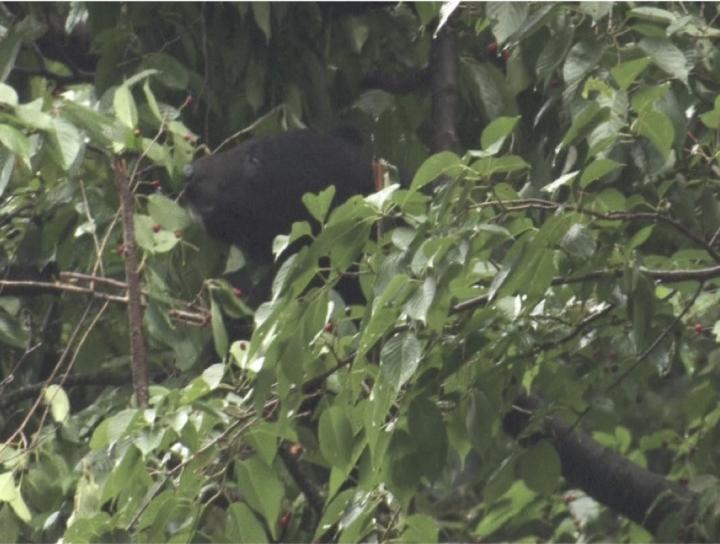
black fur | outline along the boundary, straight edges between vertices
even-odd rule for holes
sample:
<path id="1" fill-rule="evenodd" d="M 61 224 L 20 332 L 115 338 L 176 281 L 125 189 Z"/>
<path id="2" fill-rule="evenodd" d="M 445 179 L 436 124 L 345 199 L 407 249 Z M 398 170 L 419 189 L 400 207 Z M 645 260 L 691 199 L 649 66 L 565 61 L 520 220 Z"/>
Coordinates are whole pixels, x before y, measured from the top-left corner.
<path id="1" fill-rule="evenodd" d="M 335 205 L 355 194 L 369 194 L 373 189 L 371 158 L 357 132 L 344 130 L 329 134 L 308 130 L 299 130 L 262 138 L 252 139 L 228 151 L 199 159 L 186 168 L 187 185 L 185 191 L 186 200 L 212 236 L 238 246 L 257 262 L 270 262 L 272 241 L 278 234 L 289 233 L 293 222 L 311 218 L 301 200 L 302 195 L 309 192 L 317 193 L 332 184 L 336 187 Z"/>

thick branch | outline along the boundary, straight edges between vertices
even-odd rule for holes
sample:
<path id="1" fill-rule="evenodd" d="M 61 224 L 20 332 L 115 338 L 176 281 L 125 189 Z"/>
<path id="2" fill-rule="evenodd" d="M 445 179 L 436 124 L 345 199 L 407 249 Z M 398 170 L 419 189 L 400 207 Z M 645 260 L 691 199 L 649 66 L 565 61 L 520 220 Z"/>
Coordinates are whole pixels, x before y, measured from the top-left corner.
<path id="1" fill-rule="evenodd" d="M 670 514 L 681 513 L 688 528 L 698 514 L 697 496 L 688 489 L 657 474 L 651 472 L 631 462 L 623 456 L 604 447 L 584 433 L 572 430 L 570 426 L 556 417 L 545 417 L 543 425 L 545 435 L 552 443 L 560 457 L 563 475 L 570 485 L 580 488 L 598 501 L 642 526 L 655 535 L 663 520 Z M 537 397 L 523 394 L 516 398 L 513 411 L 506 416 L 504 426 L 509 435 L 518 436 L 524 430 L 533 415 L 542 407 L 542 403 Z M 697 539 L 701 536 L 684 534 L 685 538 Z"/>

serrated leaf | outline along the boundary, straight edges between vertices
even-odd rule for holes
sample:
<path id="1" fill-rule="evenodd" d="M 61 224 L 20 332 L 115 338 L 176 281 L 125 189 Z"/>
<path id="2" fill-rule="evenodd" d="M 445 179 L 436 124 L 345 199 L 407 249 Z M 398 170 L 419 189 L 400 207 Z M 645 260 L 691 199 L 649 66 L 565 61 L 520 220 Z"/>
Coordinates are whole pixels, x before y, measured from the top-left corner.
<path id="1" fill-rule="evenodd" d="M 396 393 L 412 378 L 416 371 L 422 356 L 422 350 L 420 342 L 414 334 L 408 332 L 396 335 L 389 339 L 383 346 L 380 356 L 380 373 L 383 378 L 383 382 L 392 386 Z"/>
<path id="2" fill-rule="evenodd" d="M 427 315 L 435 296 L 436 290 L 436 282 L 434 278 L 429 277 L 424 280 L 423 284 L 419 286 L 407 302 L 405 306 L 405 311 L 410 318 L 426 323 Z"/>

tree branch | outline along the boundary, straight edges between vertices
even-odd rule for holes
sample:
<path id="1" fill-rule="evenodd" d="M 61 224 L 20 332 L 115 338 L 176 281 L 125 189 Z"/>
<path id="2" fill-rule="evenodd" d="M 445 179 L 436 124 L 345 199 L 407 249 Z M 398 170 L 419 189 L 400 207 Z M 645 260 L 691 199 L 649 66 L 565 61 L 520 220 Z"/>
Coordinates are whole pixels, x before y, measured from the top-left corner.
<path id="1" fill-rule="evenodd" d="M 149 396 L 148 388 L 149 378 L 146 344 L 142 328 L 143 324 L 143 310 L 138 258 L 134 232 L 134 197 L 131 186 L 131 181 L 128 176 L 127 167 L 123 159 L 116 157 L 114 163 L 116 186 L 121 200 L 125 258 L 125 269 L 128 287 L 128 316 L 130 335 L 131 358 L 134 389 L 139 407 L 147 407 Z"/>

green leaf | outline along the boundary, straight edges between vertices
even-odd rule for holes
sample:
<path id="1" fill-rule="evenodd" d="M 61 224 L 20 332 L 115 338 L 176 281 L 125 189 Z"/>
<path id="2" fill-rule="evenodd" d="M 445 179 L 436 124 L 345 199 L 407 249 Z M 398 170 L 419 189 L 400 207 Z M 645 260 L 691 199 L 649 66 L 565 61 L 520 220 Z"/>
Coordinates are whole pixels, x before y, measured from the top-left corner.
<path id="1" fill-rule="evenodd" d="M 584 225 L 575 222 L 570 228 L 561 241 L 561 246 L 571 255 L 577 257 L 586 259 L 592 257 L 597 249 L 597 245 L 589 229 Z"/>
<path id="2" fill-rule="evenodd" d="M 52 415 L 54 420 L 59 423 L 64 423 L 68 419 L 70 411 L 70 404 L 68 396 L 61 386 L 53 384 L 44 387 L 43 394 L 45 403 L 50 406 Z"/>
<path id="3" fill-rule="evenodd" d="M 702 122 L 709 128 L 716 129 L 720 128 L 720 95 L 717 95 L 714 101 L 714 105 L 713 110 L 707 112 L 700 115 Z"/>
<path id="4" fill-rule="evenodd" d="M 152 217 L 141 214 L 135 214 L 134 219 L 136 241 L 139 247 L 150 253 L 157 254 L 166 253 L 172 250 L 180 241 L 174 232 L 161 228 L 158 231 L 158 225 Z"/>
<path id="5" fill-rule="evenodd" d="M 472 163 L 471 168 L 475 171 L 478 176 L 487 177 L 500 173 L 508 173 L 526 169 L 531 166 L 523 159 L 516 155 L 507 155 L 500 157 L 484 157 Z"/>
<path id="6" fill-rule="evenodd" d="M 313 217 L 320 223 L 324 222 L 333 200 L 336 191 L 334 186 L 329 186 L 324 190 L 317 194 L 311 193 L 307 193 L 302 196 L 302 201 L 305 206 Z"/>
<path id="7" fill-rule="evenodd" d="M 84 136 L 74 125 L 63 119 L 59 118 L 52 118 L 53 128 L 51 133 L 53 146 L 56 151 L 57 161 L 60 166 L 65 170 L 69 170 L 74 164 L 81 152 L 84 146 Z"/>
<path id="8" fill-rule="evenodd" d="M 282 501 L 284 494 L 284 487 L 275 470 L 261 461 L 256 455 L 249 459 L 236 464 L 237 476 L 239 486 L 251 507 L 262 515 L 271 531 L 274 540 L 276 538 L 277 522 L 281 509 Z"/>
<path id="9" fill-rule="evenodd" d="M 163 115 L 161 113 L 160 108 L 155 97 L 155 96 L 150 87 L 149 80 L 146 80 L 143 85 L 143 90 L 149 109 L 158 121 L 164 121 Z"/>
<path id="10" fill-rule="evenodd" d="M 417 397 L 408 408 L 408 424 L 410 433 L 416 443 L 417 460 L 421 473 L 433 482 L 442 472 L 446 462 L 448 449 L 448 441 L 446 427 L 439 409 L 435 403 L 423 397 Z"/>
<path id="11" fill-rule="evenodd" d="M 269 542 L 268 537 L 262 525 L 245 503 L 238 502 L 230 504 L 225 513 L 225 530 L 224 534 L 225 538 L 228 542 L 236 542 L 252 544 L 257 543 Z"/>
<path id="12" fill-rule="evenodd" d="M 559 456 L 549 441 L 542 440 L 530 448 L 520 459 L 520 472 L 523 480 L 530 489 L 542 495 L 549 496 L 554 492 L 558 485 L 561 474 L 561 466 Z"/>
<path id="13" fill-rule="evenodd" d="M 517 104 L 512 91 L 504 74 L 492 64 L 486 63 L 479 63 L 466 60 L 463 66 L 465 70 L 463 74 L 468 90 L 489 119 L 494 119 L 501 116 L 512 116 L 518 113 Z"/>
<path id="14" fill-rule="evenodd" d="M 631 106 L 638 114 L 642 114 L 646 111 L 650 110 L 656 102 L 664 97 L 668 93 L 670 86 L 667 82 L 661 85 L 645 87 L 634 93 L 631 99 Z"/>
<path id="15" fill-rule="evenodd" d="M 339 406 L 331 406 L 322 413 L 319 422 L 319 437 L 320 449 L 323 456 L 330 464 L 341 469 L 347 468 L 352 458 L 353 442 L 352 426 L 343 408 Z"/>
<path id="16" fill-rule="evenodd" d="M 529 8 L 527 3 L 515 2 L 488 2 L 486 5 L 486 15 L 493 21 L 492 26 L 492 30 L 498 43 L 502 44 L 523 25 L 527 19 Z"/>
<path id="17" fill-rule="evenodd" d="M 690 70 L 686 57 L 680 49 L 672 43 L 670 39 L 663 37 L 644 37 L 638 44 L 641 49 L 650 57 L 657 66 L 669 74 L 687 84 L 687 80 Z"/>
<path id="18" fill-rule="evenodd" d="M 137 75 L 149 75 L 157 73 L 160 74 L 152 79 L 158 81 L 162 84 L 171 89 L 185 92 L 190 84 L 190 76 L 185 66 L 174 56 L 163 53 L 152 53 L 145 56 L 141 65 L 145 70 Z M 125 85 L 131 85 L 127 81 Z"/>
<path id="19" fill-rule="evenodd" d="M 460 172 L 461 162 L 460 158 L 454 153 L 449 151 L 443 151 L 428 158 L 420 167 L 417 171 L 411 183 L 410 190 L 415 192 L 443 175 L 448 175 L 455 178 Z"/>
<path id="20" fill-rule="evenodd" d="M 611 74 L 621 90 L 627 90 L 628 88 L 646 68 L 651 61 L 651 57 L 643 57 L 638 59 L 633 60 L 617 64 L 611 71 Z"/>
<path id="21" fill-rule="evenodd" d="M 601 119 L 601 113 L 607 113 L 607 108 L 601 108 L 599 103 L 595 101 L 590 101 L 573 119 L 571 126 L 561 142 L 561 147 L 566 147 L 585 134 Z"/>
<path id="22" fill-rule="evenodd" d="M 271 19 L 270 15 L 271 9 L 270 2 L 252 2 L 251 6 L 255 22 L 263 33 L 266 43 L 269 43 L 271 35 Z"/>
<path id="23" fill-rule="evenodd" d="M 138 113 L 132 93 L 129 87 L 125 85 L 121 85 L 116 89 L 113 100 L 113 106 L 115 114 L 122 124 L 131 129 L 136 127 L 138 120 Z"/>
<path id="24" fill-rule="evenodd" d="M 422 514 L 414 514 L 409 516 L 405 519 L 406 527 L 399 539 L 402 542 L 416 542 L 431 543 L 438 542 L 438 538 L 439 530 L 438 525 L 435 519 L 428 515 Z"/>
<path id="25" fill-rule="evenodd" d="M 0 143 L 20 157 L 23 161 L 29 164 L 31 146 L 30 142 L 26 136 L 15 128 L 8 125 L 0 124 Z"/>
<path id="26" fill-rule="evenodd" d="M 563 79 L 567 85 L 563 95 L 571 96 L 585 77 L 587 75 L 597 68 L 605 49 L 604 45 L 595 41 L 584 40 L 575 44 L 568 53 L 563 66 Z"/>
<path id="27" fill-rule="evenodd" d="M 228 350 L 229 344 L 227 332 L 219 305 L 214 298 L 211 301 L 211 322 L 214 344 L 216 352 L 219 357 L 224 357 Z"/>
<path id="28" fill-rule="evenodd" d="M 552 182 L 542 187 L 541 189 L 543 192 L 554 193 L 558 189 L 563 186 L 567 185 L 573 182 L 578 175 L 580 171 L 578 170 L 571 172 L 567 173 L 561 176 Z"/>
<path id="29" fill-rule="evenodd" d="M 20 324 L 17 318 L 0 308 L 0 342 L 19 349 L 24 349 L 30 340 L 30 332 Z"/>
<path id="30" fill-rule="evenodd" d="M 0 83 L 0 103 L 5 104 L 11 107 L 15 107 L 18 106 L 18 96 L 15 90 L 10 86 L 4 83 Z"/>
<path id="31" fill-rule="evenodd" d="M 583 170 L 580 180 L 580 187 L 584 189 L 585 188 L 594 181 L 616 170 L 623 165 L 611 159 L 596 159 Z"/>
<path id="32" fill-rule="evenodd" d="M 422 357 L 422 347 L 416 336 L 408 331 L 394 336 L 384 343 L 380 356 L 380 373 L 384 383 L 393 387 L 396 393 L 414 376 Z"/>
<path id="33" fill-rule="evenodd" d="M 185 229 L 192 224 L 192 220 L 186 209 L 179 205 L 173 200 L 160 193 L 153 193 L 148 198 L 148 211 L 155 224 L 159 224 L 165 229 L 172 232 L 181 231 Z"/>
<path id="34" fill-rule="evenodd" d="M 671 148 L 674 138 L 674 128 L 672 122 L 665 114 L 654 110 L 644 112 L 634 123 L 634 128 L 637 133 L 648 138 L 655 146 L 666 160 Z"/>
<path id="35" fill-rule="evenodd" d="M 405 305 L 405 311 L 410 318 L 420 321 L 425 325 L 427 322 L 427 314 L 433 302 L 437 288 L 435 278 L 429 277 L 424 280 L 423 284 L 418 287 Z"/>
<path id="36" fill-rule="evenodd" d="M 494 154 L 498 152 L 502 146 L 508 135 L 512 133 L 520 117 L 501 117 L 497 118 L 487 125 L 483 131 L 481 137 L 481 143 L 482 147 L 487 153 Z"/>

